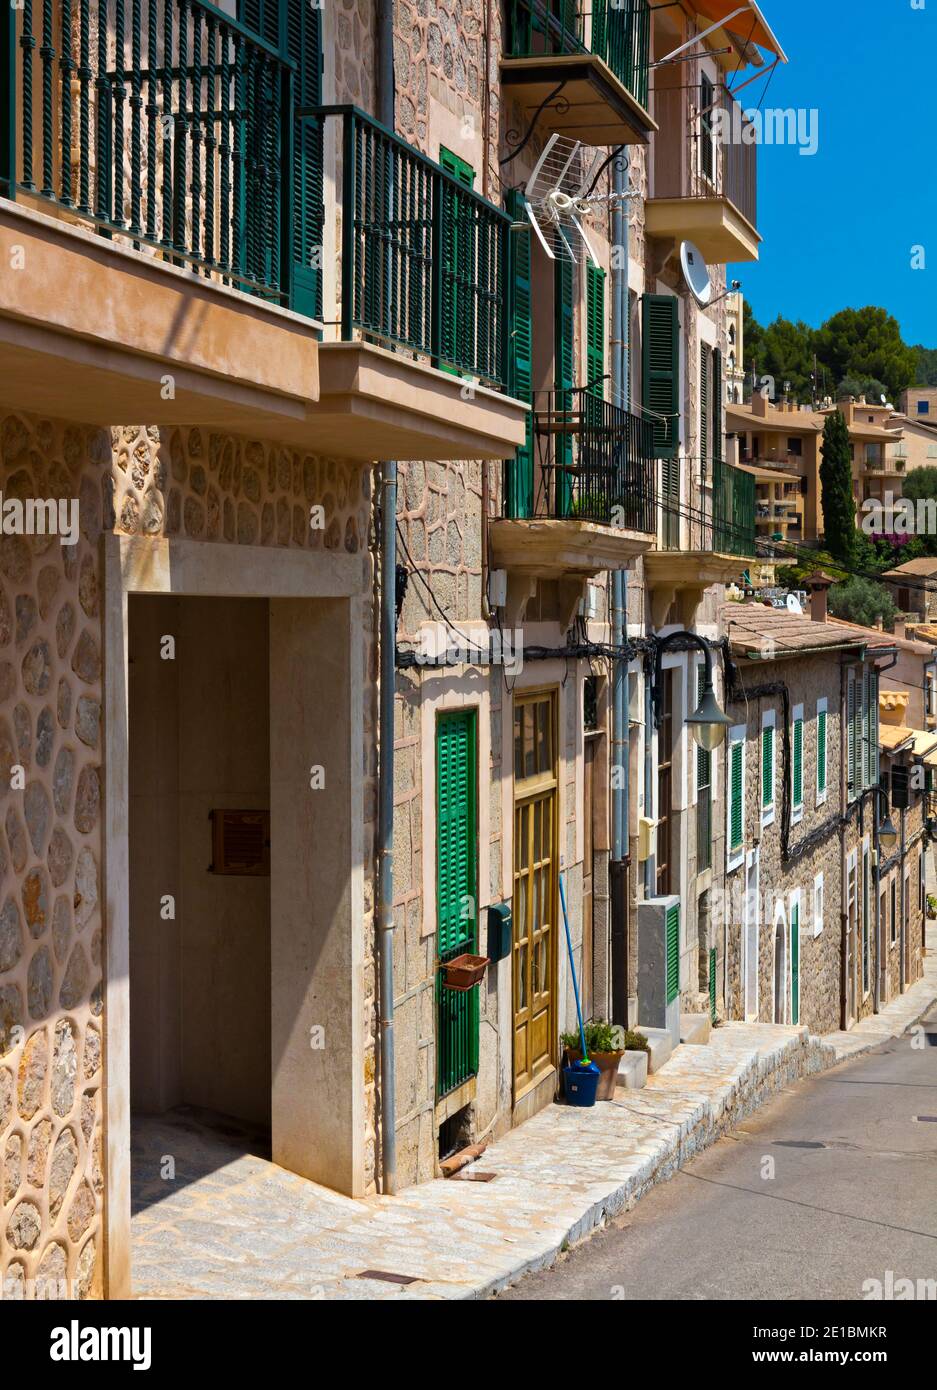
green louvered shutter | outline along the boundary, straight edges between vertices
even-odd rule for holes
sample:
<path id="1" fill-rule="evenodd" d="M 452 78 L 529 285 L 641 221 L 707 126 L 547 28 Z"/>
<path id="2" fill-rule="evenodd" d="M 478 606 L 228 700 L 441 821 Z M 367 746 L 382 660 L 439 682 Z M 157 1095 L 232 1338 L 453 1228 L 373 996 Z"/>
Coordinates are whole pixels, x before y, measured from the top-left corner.
<path id="1" fill-rule="evenodd" d="M 437 792 L 437 954 L 440 964 L 466 952 L 475 953 L 477 938 L 477 784 L 476 717 L 474 711 L 459 711 L 439 716 L 436 736 Z M 441 968 L 437 980 L 438 1025 L 437 1030 L 437 1091 L 442 1096 L 477 1073 L 478 1060 L 478 991 L 474 988 L 464 993 L 445 988 Z"/>
<path id="2" fill-rule="evenodd" d="M 766 808 L 772 805 L 774 801 L 774 726 L 767 725 L 762 728 L 762 807 Z"/>
<path id="3" fill-rule="evenodd" d="M 712 839 L 711 814 L 712 794 L 712 753 L 697 743 L 696 748 L 697 782 L 697 799 L 705 798 L 706 805 L 701 814 L 698 806 L 697 823 L 697 870 L 711 867 Z M 705 663 L 701 662 L 697 667 L 697 707 L 701 701 L 705 680 Z"/>
<path id="4" fill-rule="evenodd" d="M 722 462 L 724 454 L 723 449 L 723 383 L 722 354 L 720 348 L 714 348 L 712 353 L 711 396 L 711 457 L 714 462 Z"/>
<path id="5" fill-rule="evenodd" d="M 679 993 L 679 929 L 680 917 L 679 904 L 673 904 L 667 908 L 665 922 L 666 944 L 666 988 L 668 1005 L 676 999 Z"/>
<path id="6" fill-rule="evenodd" d="M 529 230 L 511 234 L 512 273 L 510 391 L 515 398 L 532 403 L 532 324 L 531 301 L 531 238 Z M 529 517 L 533 511 L 533 418 L 530 412 L 527 417 L 525 441 L 506 468 L 507 512 L 511 518 Z M 528 225 L 522 196 L 518 190 L 510 190 L 507 199 L 507 211 L 515 223 Z"/>
<path id="7" fill-rule="evenodd" d="M 793 730 L 793 747 L 792 754 L 793 766 L 792 770 L 793 780 L 793 806 L 797 808 L 803 806 L 803 719 L 799 718 L 794 721 Z"/>
<path id="8" fill-rule="evenodd" d="M 556 410 L 569 412 L 573 407 L 572 390 L 574 383 L 574 268 L 571 260 L 557 259 L 554 264 L 554 384 L 556 392 Z M 571 476 L 566 470 L 571 469 L 573 458 L 573 442 L 570 434 L 556 436 L 556 505 L 558 518 L 569 514 L 572 498 Z"/>
<path id="9" fill-rule="evenodd" d="M 743 757 L 744 743 L 739 740 L 732 743 L 730 750 L 730 850 L 737 850 L 743 844 Z"/>
<path id="10" fill-rule="evenodd" d="M 587 385 L 595 395 L 605 398 L 605 270 L 589 261 L 587 265 L 587 329 L 586 333 Z"/>
<path id="11" fill-rule="evenodd" d="M 827 711 L 819 711 L 817 718 L 817 790 L 820 795 L 827 789 Z"/>
<path id="12" fill-rule="evenodd" d="M 709 952 L 709 990 L 710 1012 L 711 1022 L 715 1023 L 717 1011 L 716 1006 L 716 970 L 717 956 L 715 948 L 711 948 Z"/>
<path id="13" fill-rule="evenodd" d="M 857 688 L 856 673 L 854 669 L 850 669 L 847 675 L 847 783 L 847 797 L 855 797 L 859 790 L 857 780 L 857 725 L 856 700 Z"/>
<path id="14" fill-rule="evenodd" d="M 443 210 L 442 242 L 444 263 L 443 304 L 441 337 L 442 341 L 443 369 L 458 374 L 457 362 L 471 360 L 475 335 L 474 304 L 460 290 L 462 278 L 469 270 L 474 251 L 471 220 L 458 192 L 445 182 L 442 189 Z M 474 187 L 474 169 L 459 156 L 441 145 L 439 161 L 442 168 L 466 188 Z"/>
<path id="15" fill-rule="evenodd" d="M 699 410 L 700 428 L 699 448 L 701 465 L 701 477 L 705 480 L 708 474 L 711 406 L 710 391 L 710 348 L 704 342 L 700 348 L 700 406 Z"/>
<path id="16" fill-rule="evenodd" d="M 238 19 L 247 27 L 276 49 L 280 49 L 279 14 L 279 0 L 241 0 L 238 9 Z"/>
<path id="17" fill-rule="evenodd" d="M 870 673 L 870 716 L 869 720 L 870 734 L 870 784 L 878 784 L 880 776 L 879 721 L 879 672 L 873 669 Z"/>
<path id="18" fill-rule="evenodd" d="M 292 235 L 293 253 L 291 306 L 295 311 L 314 317 L 321 317 L 321 272 L 324 218 L 323 187 L 323 152 L 321 130 L 318 124 L 308 119 L 294 122 L 293 141 L 293 219 Z M 321 43 L 321 10 L 302 0 L 287 0 L 287 54 L 296 65 L 294 80 L 294 100 L 299 107 L 321 105 L 322 48 Z"/>
<path id="19" fill-rule="evenodd" d="M 675 296 L 645 294 L 642 301 L 643 363 L 642 404 L 653 422 L 655 456 L 662 459 L 676 457 L 679 435 L 679 327 L 678 302 Z"/>
<path id="20" fill-rule="evenodd" d="M 799 924 L 800 912 L 799 901 L 791 905 L 790 927 L 791 949 L 791 1020 L 793 1024 L 799 1024 L 799 970 L 800 936 Z"/>

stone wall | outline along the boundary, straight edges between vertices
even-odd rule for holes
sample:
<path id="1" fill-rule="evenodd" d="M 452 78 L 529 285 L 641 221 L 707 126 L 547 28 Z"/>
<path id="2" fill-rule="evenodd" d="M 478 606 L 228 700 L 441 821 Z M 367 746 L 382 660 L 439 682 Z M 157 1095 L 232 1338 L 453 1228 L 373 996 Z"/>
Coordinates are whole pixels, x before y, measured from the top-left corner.
<path id="1" fill-rule="evenodd" d="M 0 462 L 4 497 L 80 499 L 80 539 L 74 547 L 63 547 L 56 536 L 3 536 L 0 540 L 0 835 L 0 1094 L 0 1273 L 3 1297 L 84 1297 L 102 1292 L 101 1222 L 103 1197 L 102 1064 L 101 599 L 99 551 L 109 441 L 100 432 L 10 414 L 0 421 Z"/>

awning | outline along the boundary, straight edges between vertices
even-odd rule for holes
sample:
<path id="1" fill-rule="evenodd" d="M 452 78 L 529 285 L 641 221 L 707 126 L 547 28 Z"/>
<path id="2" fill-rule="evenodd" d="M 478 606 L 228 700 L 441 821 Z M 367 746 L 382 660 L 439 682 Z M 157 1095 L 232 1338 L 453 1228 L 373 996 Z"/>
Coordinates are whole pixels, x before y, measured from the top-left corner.
<path id="1" fill-rule="evenodd" d="M 788 59 L 754 0 L 741 4 L 736 0 L 691 0 L 697 14 L 713 22 L 718 22 L 731 33 L 748 42 L 752 42 L 761 48 L 776 54 L 780 61 L 787 63 Z"/>

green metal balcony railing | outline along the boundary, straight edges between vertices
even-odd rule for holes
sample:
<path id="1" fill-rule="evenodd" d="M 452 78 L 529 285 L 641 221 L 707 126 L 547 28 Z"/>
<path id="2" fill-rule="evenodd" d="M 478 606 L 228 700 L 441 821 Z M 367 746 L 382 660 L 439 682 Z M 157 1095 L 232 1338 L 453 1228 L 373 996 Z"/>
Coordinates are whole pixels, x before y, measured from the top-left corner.
<path id="1" fill-rule="evenodd" d="M 506 0 L 505 56 L 518 58 L 548 55 L 564 56 L 591 52 L 601 58 L 643 108 L 648 106 L 650 7 L 648 0 L 625 0 L 619 5 L 613 0 L 591 0 L 591 8 L 580 9 L 574 0 Z"/>
<path id="2" fill-rule="evenodd" d="M 752 474 L 718 460 L 713 460 L 711 477 L 707 477 L 701 493 L 689 504 L 680 504 L 678 488 L 663 488 L 661 498 L 661 548 L 665 550 L 684 550 L 719 553 L 748 558 L 755 558 L 756 516 L 755 481 Z"/>
<path id="3" fill-rule="evenodd" d="M 509 336 L 507 299 L 510 217 L 355 106 L 321 107 L 304 114 L 321 121 L 338 120 L 342 128 L 342 267 L 341 312 L 342 338 L 362 336 L 426 356 L 433 365 L 466 374 L 502 389 L 507 383 Z"/>
<path id="4" fill-rule="evenodd" d="M 135 245 L 161 252 L 166 259 L 275 302 L 290 304 L 292 265 L 308 263 L 293 217 L 293 131 L 287 114 L 294 109 L 295 66 L 242 24 L 203 0 L 42 0 L 24 0 L 0 21 L 0 74 L 5 100 L 0 109 L 0 188 L 9 198 L 34 197 L 95 227 L 106 236 L 122 235 Z"/>

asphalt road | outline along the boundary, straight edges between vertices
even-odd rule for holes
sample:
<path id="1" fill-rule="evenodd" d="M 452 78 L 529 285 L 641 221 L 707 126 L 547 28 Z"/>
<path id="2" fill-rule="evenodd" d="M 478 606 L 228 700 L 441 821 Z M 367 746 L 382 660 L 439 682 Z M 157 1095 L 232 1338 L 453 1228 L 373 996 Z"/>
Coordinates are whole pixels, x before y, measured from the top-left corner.
<path id="1" fill-rule="evenodd" d="M 937 1279 L 937 1007 L 923 1024 L 929 1043 L 913 1047 L 914 1031 L 855 1061 L 791 1087 L 638 1203 L 634 1210 L 570 1252 L 550 1270 L 530 1276 L 500 1295 L 499 1300 L 608 1299 L 868 1299 L 868 1279 Z"/>

